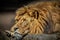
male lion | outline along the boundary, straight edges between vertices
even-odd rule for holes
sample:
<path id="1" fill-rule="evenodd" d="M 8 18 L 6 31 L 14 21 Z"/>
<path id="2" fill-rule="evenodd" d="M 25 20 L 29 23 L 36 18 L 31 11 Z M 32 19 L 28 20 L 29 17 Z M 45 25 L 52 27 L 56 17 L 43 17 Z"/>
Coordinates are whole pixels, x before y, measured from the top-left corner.
<path id="1" fill-rule="evenodd" d="M 23 35 L 27 34 L 25 35 L 30 34 L 45 34 L 43 33 L 48 34 L 55 32 L 60 32 L 60 7 L 59 2 L 36 2 L 38 3 L 34 2 L 36 3 L 30 4 L 29 5 L 19 8 L 16 12 L 16 17 L 15 18 L 16 22 L 14 26 L 12 26 L 11 31 L 10 29 L 11 33 L 10 31 L 11 35 L 14 35 L 14 33 L 17 33 Z"/>

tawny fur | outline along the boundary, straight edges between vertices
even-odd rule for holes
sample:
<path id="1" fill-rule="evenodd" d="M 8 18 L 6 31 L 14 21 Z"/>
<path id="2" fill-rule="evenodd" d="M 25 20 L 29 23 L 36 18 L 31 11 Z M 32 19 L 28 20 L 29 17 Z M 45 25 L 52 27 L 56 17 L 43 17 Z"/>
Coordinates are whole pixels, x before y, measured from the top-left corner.
<path id="1" fill-rule="evenodd" d="M 16 18 L 15 16 L 16 23 L 11 29 L 12 32 L 16 31 L 13 29 L 18 28 L 19 30 L 17 31 L 21 34 L 27 34 L 25 33 L 32 34 L 38 34 L 49 33 L 56 32 L 56 31 L 60 32 L 60 9 L 59 5 L 60 7 L 59 2 L 39 2 L 31 4 L 30 4 L 26 6 L 19 8 L 16 12 Z"/>

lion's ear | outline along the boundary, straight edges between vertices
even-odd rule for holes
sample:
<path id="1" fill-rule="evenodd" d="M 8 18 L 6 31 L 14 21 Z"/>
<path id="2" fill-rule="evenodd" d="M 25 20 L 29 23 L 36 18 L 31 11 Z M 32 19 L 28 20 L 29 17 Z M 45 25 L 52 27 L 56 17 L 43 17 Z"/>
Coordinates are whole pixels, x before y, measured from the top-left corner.
<path id="1" fill-rule="evenodd" d="M 37 19 L 38 19 L 39 15 L 39 12 L 36 10 L 32 11 L 29 13 L 29 16 L 33 17 Z"/>
<path id="2" fill-rule="evenodd" d="M 36 9 L 33 13 L 34 18 L 38 19 L 39 15 L 39 13 Z"/>

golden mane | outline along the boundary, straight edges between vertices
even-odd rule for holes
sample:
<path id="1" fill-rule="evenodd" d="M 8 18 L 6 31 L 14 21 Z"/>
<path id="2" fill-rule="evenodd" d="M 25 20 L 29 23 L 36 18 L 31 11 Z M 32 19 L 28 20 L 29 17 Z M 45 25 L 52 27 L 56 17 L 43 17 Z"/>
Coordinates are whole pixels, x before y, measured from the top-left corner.
<path id="1" fill-rule="evenodd" d="M 60 9 L 59 5 L 60 7 L 59 2 L 38 2 L 34 4 L 30 4 L 26 6 L 19 8 L 18 9 L 16 12 L 16 18 L 15 16 L 16 23 L 11 29 L 12 32 L 14 32 L 16 27 L 17 28 L 20 29 L 17 31 L 21 34 L 27 34 L 25 33 L 32 34 L 38 34 L 47 33 L 51 33 L 56 31 L 60 31 L 58 28 L 60 28 L 59 25 L 60 27 L 60 17 L 59 19 L 60 15 Z"/>

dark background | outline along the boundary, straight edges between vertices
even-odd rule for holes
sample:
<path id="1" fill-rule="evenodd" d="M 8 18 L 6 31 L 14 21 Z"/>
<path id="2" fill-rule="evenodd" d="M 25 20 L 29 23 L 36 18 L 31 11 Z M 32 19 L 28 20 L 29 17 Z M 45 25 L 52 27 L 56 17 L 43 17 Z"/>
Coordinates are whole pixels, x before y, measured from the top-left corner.
<path id="1" fill-rule="evenodd" d="M 26 5 L 31 2 L 34 1 L 39 1 L 37 0 L 0 0 L 0 9 L 1 13 L 3 11 L 13 11 L 20 7 L 24 5 Z"/>
<path id="2" fill-rule="evenodd" d="M 55 1 L 53 0 L 0 0 L 0 11 L 2 12 L 3 11 L 7 11 L 5 10 L 9 11 L 13 11 L 22 6 L 25 5 L 29 4 L 30 2 L 37 1 Z M 57 1 L 58 0 L 56 0 L 56 1 Z"/>
<path id="3" fill-rule="evenodd" d="M 27 5 L 32 2 L 35 1 L 55 1 L 53 0 L 0 0 L 0 30 L 9 30 L 14 24 L 14 19 L 16 15 L 15 12 L 17 9 L 25 5 Z"/>

